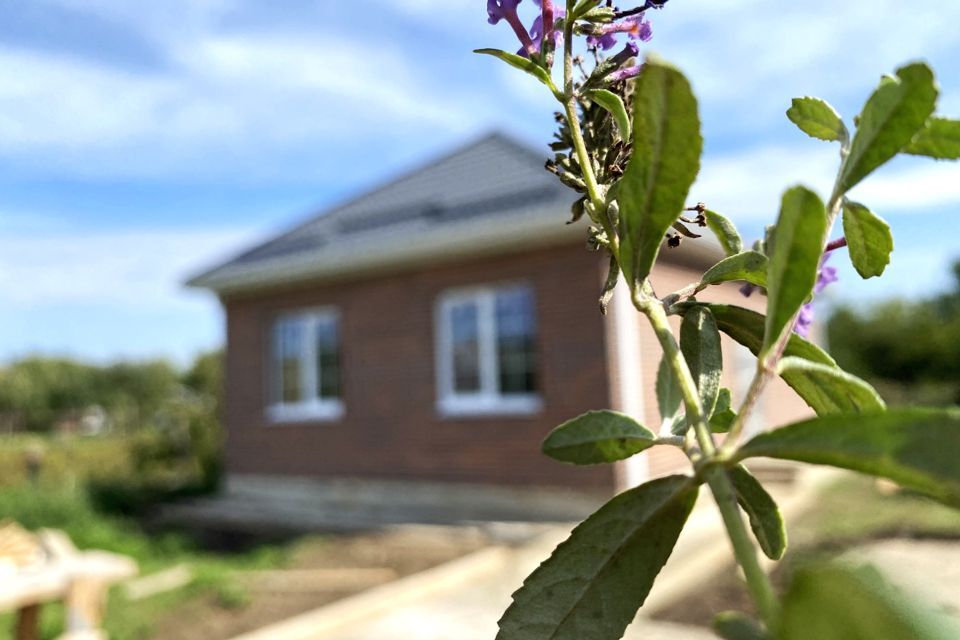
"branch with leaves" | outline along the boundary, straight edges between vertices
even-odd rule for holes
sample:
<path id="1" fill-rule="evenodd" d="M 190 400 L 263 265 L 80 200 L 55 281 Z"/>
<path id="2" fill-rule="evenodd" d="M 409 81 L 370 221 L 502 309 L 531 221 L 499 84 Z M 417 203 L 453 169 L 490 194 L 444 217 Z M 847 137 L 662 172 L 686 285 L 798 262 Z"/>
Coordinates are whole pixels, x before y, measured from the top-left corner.
<path id="1" fill-rule="evenodd" d="M 490 23 L 508 22 L 523 45 L 518 53 L 481 49 L 546 84 L 560 105 L 553 158 L 546 167 L 581 196 L 573 206 L 573 222 L 588 217 L 590 246 L 609 254 L 611 271 L 600 300 L 604 308 L 615 286 L 626 286 L 636 310 L 648 319 L 664 351 L 655 386 L 662 423 L 660 436 L 629 416 L 608 410 L 588 412 L 557 427 L 544 441 L 543 452 L 561 462 L 584 465 L 618 462 L 656 446 L 679 447 L 691 461 L 691 473 L 658 479 L 621 493 L 584 521 L 525 582 L 501 620 L 499 640 L 617 639 L 634 617 L 670 555 L 703 483 L 713 494 L 761 620 L 731 611 L 718 615 L 714 630 L 726 640 L 870 637 L 884 639 L 960 637 L 897 599 L 862 572 L 836 567 L 799 574 L 785 594 L 777 594 L 760 565 L 757 550 L 777 561 L 787 547 L 784 523 L 774 499 L 741 463 L 754 457 L 765 457 L 838 467 L 888 479 L 952 505 L 960 506 L 960 409 L 888 409 L 871 385 L 840 369 L 827 353 L 803 337 L 813 294 L 829 281 L 824 255 L 844 247 L 863 279 L 882 275 L 894 246 L 889 226 L 866 206 L 846 198 L 849 190 L 901 153 L 943 160 L 960 160 L 960 121 L 935 115 L 938 90 L 932 71 L 922 62 L 909 63 L 883 79 L 855 119 L 853 133 L 832 107 L 819 98 L 795 98 L 786 115 L 807 135 L 840 145 L 837 179 L 827 201 L 802 184 L 784 191 L 778 217 L 763 240 L 746 249 L 732 221 L 702 205 L 687 206 L 688 193 L 698 173 L 703 145 L 697 103 L 688 80 L 678 69 L 651 55 L 637 65 L 638 41 L 650 40 L 648 10 L 663 8 L 663 0 L 620 11 L 598 0 L 568 0 L 563 8 L 542 0 L 532 28 L 526 31 L 517 11 L 521 0 L 487 0 Z M 658 298 L 648 279 L 663 245 L 676 246 L 682 237 L 699 238 L 690 225 L 712 231 L 726 256 L 687 288 Z M 817 414 L 813 419 L 772 429 L 743 443 L 743 430 L 768 382 L 780 376 Z M 756 374 L 742 404 L 734 409 L 729 390 L 721 387 L 721 332 L 756 355 Z M 766 294 L 766 313 L 696 300 L 701 291 L 731 281 Z M 852 617 L 825 600 L 829 592 L 858 603 L 865 615 Z M 585 36 L 590 66 L 574 51 L 577 36 Z M 554 82 L 554 56 L 562 41 L 561 82 Z M 678 340 L 667 323 L 669 315 L 683 316 Z M 841 215 L 844 236 L 830 242 L 833 225 Z M 608 56 L 619 35 L 629 38 L 623 50 Z M 869 625 L 871 615 L 892 621 L 881 630 Z"/>

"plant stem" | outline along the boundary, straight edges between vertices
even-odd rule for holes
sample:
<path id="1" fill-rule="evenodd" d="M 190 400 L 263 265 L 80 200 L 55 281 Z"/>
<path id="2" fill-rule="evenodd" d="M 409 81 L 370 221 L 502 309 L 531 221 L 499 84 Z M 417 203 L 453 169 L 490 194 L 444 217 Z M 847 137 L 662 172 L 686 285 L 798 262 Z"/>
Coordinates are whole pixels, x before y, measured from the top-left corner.
<path id="1" fill-rule="evenodd" d="M 702 474 L 713 494 L 732 544 L 735 558 L 743 570 L 750 593 L 767 628 L 773 629 L 779 610 L 779 604 L 769 580 L 759 563 L 756 550 L 749 536 L 738 506 L 732 484 L 722 467 L 708 464 L 703 467 Z M 631 298 L 635 307 L 647 317 L 656 334 L 683 396 L 688 422 L 692 424 L 701 459 L 706 462 L 722 460 L 714 442 L 692 375 L 670 328 L 665 308 L 661 301 L 634 286 L 631 290 Z M 590 201 L 607 234 L 612 255 L 618 257 L 617 236 L 607 216 L 605 199 L 600 193 L 580 126 L 573 82 L 573 63 L 572 54 L 573 26 L 572 21 L 566 21 L 564 28 L 564 87 L 563 102 L 567 121 Z M 573 0 L 567 0 L 567 14 L 571 16 Z"/>
<path id="2" fill-rule="evenodd" d="M 703 469 L 702 474 L 712 492 L 730 539 L 737 562 L 742 567 L 749 591 L 767 628 L 773 629 L 779 613 L 779 604 L 769 579 L 759 564 L 756 549 L 750 538 L 739 509 L 732 485 L 722 466 L 707 466 Z M 697 441 L 703 455 L 707 461 L 723 460 L 718 454 L 692 376 L 668 323 L 668 318 L 661 302 L 652 298 L 645 298 L 635 293 L 632 297 L 635 307 L 647 317 L 656 334 L 683 396 L 689 423 L 693 426 Z"/>
<path id="3" fill-rule="evenodd" d="M 573 78 L 573 21 L 567 20 L 564 24 L 564 98 L 563 103 L 568 126 L 570 130 L 578 160 L 590 200 L 596 211 L 604 218 L 605 201 L 601 196 L 579 122 Z M 567 15 L 571 14 L 574 2 L 567 0 Z"/>
<path id="4" fill-rule="evenodd" d="M 757 370 L 746 395 L 729 430 L 723 448 L 723 454 L 728 455 L 734 451 L 750 414 L 755 406 L 765 386 L 776 373 L 777 364 L 782 356 L 793 333 L 793 328 L 800 311 L 799 309 L 787 325 L 788 329 L 782 334 L 772 348 L 758 360 Z M 827 225 L 821 253 L 830 249 L 831 243 L 840 246 L 846 246 L 845 238 L 833 243 L 828 242 L 831 230 L 842 207 L 842 194 L 836 186 L 827 207 Z"/>

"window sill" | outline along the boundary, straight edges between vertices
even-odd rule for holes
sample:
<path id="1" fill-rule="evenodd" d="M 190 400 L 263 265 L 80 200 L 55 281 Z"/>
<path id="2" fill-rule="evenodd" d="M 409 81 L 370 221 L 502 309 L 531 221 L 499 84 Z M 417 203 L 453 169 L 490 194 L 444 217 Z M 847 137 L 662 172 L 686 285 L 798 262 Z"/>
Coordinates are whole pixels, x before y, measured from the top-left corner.
<path id="1" fill-rule="evenodd" d="M 459 397 L 449 397 L 438 400 L 436 408 L 438 415 L 442 418 L 481 417 L 529 416 L 539 414 L 544 406 L 540 396 L 530 395 L 528 396 Z"/>
<path id="2" fill-rule="evenodd" d="M 316 422 L 330 422 L 338 420 L 344 415 L 344 407 L 342 401 L 328 401 L 288 405 L 274 405 L 267 408 L 266 415 L 272 424 L 282 424 Z"/>

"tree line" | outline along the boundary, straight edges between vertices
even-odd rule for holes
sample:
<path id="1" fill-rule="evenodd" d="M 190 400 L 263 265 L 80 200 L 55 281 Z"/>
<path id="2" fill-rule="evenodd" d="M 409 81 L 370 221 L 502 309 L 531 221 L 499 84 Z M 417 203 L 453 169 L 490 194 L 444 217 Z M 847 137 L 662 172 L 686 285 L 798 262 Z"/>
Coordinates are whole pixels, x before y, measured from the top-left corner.
<path id="1" fill-rule="evenodd" d="M 843 368 L 874 383 L 888 401 L 894 404 L 960 404 L 960 259 L 951 266 L 954 278 L 953 289 L 944 293 L 916 301 L 893 300 L 859 311 L 851 307 L 842 307 L 833 314 L 828 325 L 828 338 L 832 354 Z"/>

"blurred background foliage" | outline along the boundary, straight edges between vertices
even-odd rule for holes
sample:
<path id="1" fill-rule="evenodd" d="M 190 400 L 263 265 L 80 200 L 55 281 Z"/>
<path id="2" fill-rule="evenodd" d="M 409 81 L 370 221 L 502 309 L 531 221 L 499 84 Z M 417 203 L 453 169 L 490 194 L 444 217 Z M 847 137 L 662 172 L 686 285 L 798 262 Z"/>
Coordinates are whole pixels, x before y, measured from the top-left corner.
<path id="1" fill-rule="evenodd" d="M 889 404 L 960 404 L 960 260 L 953 264 L 954 286 L 952 290 L 930 298 L 916 301 L 892 300 L 861 310 L 848 306 L 838 308 L 829 321 L 827 334 L 830 351 L 841 367 L 872 382 Z"/>
<path id="2" fill-rule="evenodd" d="M 137 514 L 161 500 L 213 491 L 218 487 L 221 474 L 222 431 L 219 419 L 222 391 L 222 353 L 218 351 L 200 355 L 186 370 L 179 371 L 166 361 L 129 362 L 98 366 L 61 358 L 30 357 L 9 364 L 0 371 L 0 490 L 32 485 L 47 490 L 87 490 L 92 500 L 105 510 Z"/>

